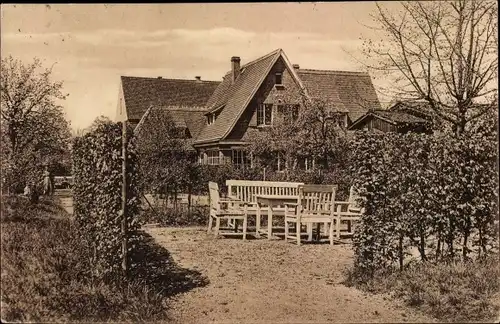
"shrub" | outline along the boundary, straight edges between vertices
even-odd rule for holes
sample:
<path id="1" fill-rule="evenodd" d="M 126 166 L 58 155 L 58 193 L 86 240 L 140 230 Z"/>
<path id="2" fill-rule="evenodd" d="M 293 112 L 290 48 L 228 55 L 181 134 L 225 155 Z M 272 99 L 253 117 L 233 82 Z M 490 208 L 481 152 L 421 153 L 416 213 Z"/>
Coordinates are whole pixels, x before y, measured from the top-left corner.
<path id="1" fill-rule="evenodd" d="M 378 135 L 359 133 L 355 139 L 352 166 L 356 187 L 363 198 L 361 202 L 366 211 L 362 217 L 360 225 L 353 238 L 355 253 L 354 273 L 368 279 L 376 269 L 391 266 L 396 262 L 403 268 L 406 249 L 411 246 L 418 247 L 422 261 L 431 258 L 428 243 L 433 240 L 437 242 L 433 257 L 440 260 L 452 260 L 457 258 L 457 242 L 461 243 L 462 257 L 465 262 L 471 255 L 471 246 L 476 255 L 482 256 L 495 250 L 496 226 L 493 225 L 497 213 L 498 171 L 496 167 L 496 142 L 494 138 L 487 138 L 480 136 L 473 136 L 455 138 L 448 135 L 442 136 L 432 136 L 420 134 L 390 134 Z"/>
<path id="2" fill-rule="evenodd" d="M 165 318 L 166 309 L 163 303 L 163 297 L 151 288 L 139 282 L 132 282 L 120 287 L 92 280 L 91 274 L 93 266 L 91 249 L 80 239 L 75 226 L 61 207 L 49 200 L 42 200 L 38 205 L 31 205 L 19 197 L 2 198 L 2 283 L 1 287 L 2 301 L 7 304 L 3 319 L 9 321 L 33 321 L 37 322 L 86 320 L 95 321 L 121 320 L 132 321 Z"/>
<path id="3" fill-rule="evenodd" d="M 124 158 L 122 154 L 122 124 L 109 122 L 96 123 L 91 132 L 75 139 L 73 145 L 73 168 L 74 182 L 73 191 L 75 219 L 81 234 L 81 239 L 87 243 L 94 252 L 93 261 L 95 265 L 94 275 L 102 279 L 109 279 L 118 278 L 121 273 L 122 245 L 122 239 L 123 235 L 121 231 L 122 213 L 122 162 Z M 132 251 L 138 226 L 135 216 L 139 213 L 139 198 L 137 173 L 137 159 L 135 149 L 135 141 L 130 127 L 127 131 L 129 135 L 126 160 L 127 188 L 127 212 L 126 217 L 128 230 L 126 234 L 129 240 L 128 249 Z"/>
<path id="4" fill-rule="evenodd" d="M 136 322 L 168 320 L 167 299 L 176 294 L 208 283 L 207 279 L 196 271 L 179 268 L 165 249 L 154 243 L 150 236 L 138 231 L 137 246 L 130 255 L 131 261 L 130 278 L 128 282 L 110 283 L 96 279 L 91 274 L 94 268 L 93 253 L 89 245 L 80 239 L 78 229 L 63 209 L 50 200 L 43 199 L 38 205 L 27 204 L 25 199 L 17 197 L 2 197 L 1 215 L 2 281 L 1 289 L 2 301 L 6 306 L 1 318 L 6 321 L 61 322 L 77 321 L 82 322 Z"/>

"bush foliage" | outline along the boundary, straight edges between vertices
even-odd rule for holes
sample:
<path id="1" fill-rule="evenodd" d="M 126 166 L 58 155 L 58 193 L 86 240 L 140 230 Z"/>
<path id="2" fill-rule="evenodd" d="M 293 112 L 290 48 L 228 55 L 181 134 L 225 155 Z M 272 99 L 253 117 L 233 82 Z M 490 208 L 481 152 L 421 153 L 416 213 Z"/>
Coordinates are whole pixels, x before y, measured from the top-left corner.
<path id="1" fill-rule="evenodd" d="M 361 204 L 365 207 L 366 211 L 353 239 L 355 254 L 355 268 L 361 276 L 372 276 L 376 269 L 388 267 L 398 263 L 402 269 L 406 250 L 409 246 L 418 248 L 422 260 L 434 259 L 439 260 L 455 259 L 460 251 L 463 259 L 467 260 L 472 254 L 482 256 L 494 250 L 496 244 L 497 228 L 494 223 L 497 218 L 498 180 L 496 140 L 492 137 L 485 137 L 480 134 L 460 137 L 442 136 L 432 136 L 420 134 L 390 134 L 378 135 L 359 133 L 353 143 L 353 158 L 351 167 L 354 175 L 354 182 L 362 198 Z M 433 251 L 428 252 L 432 245 Z"/>
<path id="2" fill-rule="evenodd" d="M 75 219 L 81 234 L 81 238 L 90 245 L 94 253 L 92 262 L 96 265 L 94 275 L 100 278 L 114 278 L 120 271 L 122 252 L 122 240 L 123 236 L 121 231 L 122 213 L 122 123 L 103 122 L 95 124 L 92 130 L 83 136 L 75 138 L 73 145 L 73 167 L 74 185 L 73 190 Z M 127 234 L 129 242 L 128 247 L 130 252 L 134 247 L 134 240 L 138 225 L 135 218 L 139 210 L 139 195 L 137 183 L 137 159 L 135 149 L 135 141 L 133 136 L 129 135 L 126 160 L 127 188 Z M 132 133 L 129 128 L 128 134 Z"/>
<path id="3" fill-rule="evenodd" d="M 62 208 L 53 202 L 44 198 L 36 205 L 29 204 L 25 197 L 2 197 L 1 223 L 2 275 L 1 295 L 2 299 L 2 320 L 9 322 L 154 322 L 169 320 L 167 299 L 174 295 L 207 284 L 208 280 L 196 271 L 182 268 L 175 264 L 167 250 L 155 243 L 150 235 L 138 231 L 138 245 L 130 259 L 134 265 L 128 282 L 110 283 L 98 280 L 93 274 L 95 263 L 92 248 L 80 237 L 77 225 Z"/>

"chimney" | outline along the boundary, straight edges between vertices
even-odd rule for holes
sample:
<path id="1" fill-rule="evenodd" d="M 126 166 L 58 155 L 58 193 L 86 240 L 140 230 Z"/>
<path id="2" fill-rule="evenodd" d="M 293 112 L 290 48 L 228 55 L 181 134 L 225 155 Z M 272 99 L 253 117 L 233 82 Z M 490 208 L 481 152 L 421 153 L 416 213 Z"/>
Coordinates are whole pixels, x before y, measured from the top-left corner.
<path id="1" fill-rule="evenodd" d="M 233 56 L 231 59 L 231 64 L 232 74 L 231 72 L 232 78 L 232 83 L 234 83 L 239 75 L 240 71 L 240 57 L 236 56 Z"/>
<path id="2" fill-rule="evenodd" d="M 201 82 L 201 76 L 195 76 L 195 78 L 197 82 Z"/>
<path id="3" fill-rule="evenodd" d="M 296 70 L 300 69 L 300 65 L 298 64 L 294 64 L 292 65 L 295 70 Z"/>

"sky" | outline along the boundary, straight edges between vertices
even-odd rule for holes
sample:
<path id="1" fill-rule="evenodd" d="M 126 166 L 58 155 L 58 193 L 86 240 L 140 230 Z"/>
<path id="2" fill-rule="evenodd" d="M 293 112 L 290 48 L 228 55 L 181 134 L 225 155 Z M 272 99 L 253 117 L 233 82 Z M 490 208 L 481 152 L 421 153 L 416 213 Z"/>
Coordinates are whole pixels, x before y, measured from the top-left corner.
<path id="1" fill-rule="evenodd" d="M 120 80 L 120 75 L 191 79 L 200 75 L 203 80 L 222 80 L 222 76 L 230 69 L 230 57 L 240 55 L 242 65 L 279 48 L 283 49 L 293 64 L 300 64 L 301 68 L 361 71 L 366 69 L 354 58 L 360 58 L 362 38 L 376 38 L 376 31 L 367 27 L 373 23 L 370 15 L 375 9 L 375 2 L 334 2 L 330 3 L 247 3 L 225 4 L 219 3 L 201 4 L 117 4 L 1 5 L 1 57 L 10 55 L 30 64 L 35 56 L 40 58 L 45 67 L 53 66 L 53 80 L 64 80 L 64 91 L 70 95 L 62 104 L 74 130 L 86 127 L 99 115 L 115 118 Z M 374 80 L 376 88 L 380 81 Z"/>

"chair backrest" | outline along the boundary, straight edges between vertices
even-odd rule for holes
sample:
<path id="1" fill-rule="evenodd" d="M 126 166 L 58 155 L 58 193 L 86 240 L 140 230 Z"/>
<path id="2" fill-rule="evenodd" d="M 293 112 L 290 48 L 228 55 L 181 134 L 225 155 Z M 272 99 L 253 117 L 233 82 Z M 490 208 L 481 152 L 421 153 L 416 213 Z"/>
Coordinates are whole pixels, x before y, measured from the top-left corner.
<path id="1" fill-rule="evenodd" d="M 209 182 L 209 189 L 210 205 L 210 209 L 217 211 L 221 210 L 220 209 L 220 196 L 218 184 L 215 182 Z"/>
<path id="2" fill-rule="evenodd" d="M 268 195 L 298 196 L 298 186 L 304 183 L 286 182 L 260 181 L 234 180 L 227 180 L 226 184 L 228 188 L 228 196 L 247 202 L 256 202 L 255 195 L 263 194 Z"/>
<path id="3" fill-rule="evenodd" d="M 336 185 L 301 185 L 298 187 L 299 195 L 299 209 L 303 211 L 333 211 L 333 209 L 336 193 L 338 186 Z"/>

